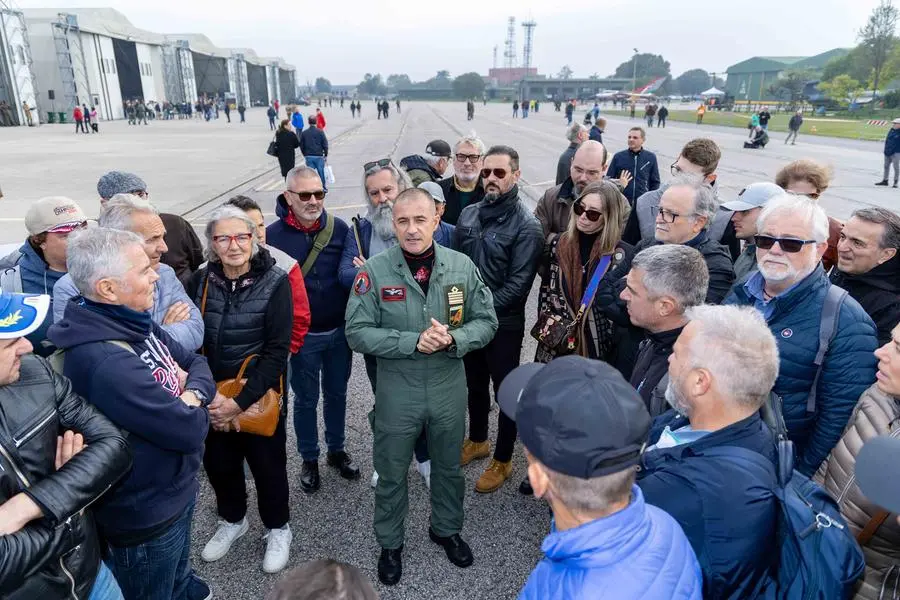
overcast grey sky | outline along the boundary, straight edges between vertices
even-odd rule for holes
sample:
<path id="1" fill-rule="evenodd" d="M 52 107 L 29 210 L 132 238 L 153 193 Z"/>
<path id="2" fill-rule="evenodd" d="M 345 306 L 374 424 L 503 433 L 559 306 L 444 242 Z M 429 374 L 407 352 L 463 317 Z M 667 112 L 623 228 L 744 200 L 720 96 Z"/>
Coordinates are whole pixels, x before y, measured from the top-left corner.
<path id="1" fill-rule="evenodd" d="M 107 5 L 122 11 L 135 26 L 162 33 L 189 32 L 203 33 L 221 47 L 251 47 L 263 56 L 281 56 L 298 68 L 298 85 L 322 74 L 336 84 L 357 84 L 365 73 L 406 73 L 414 80 L 425 80 L 443 68 L 455 75 L 473 70 L 485 75 L 492 64 L 493 47 L 497 44 L 501 67 L 508 16 L 516 16 L 517 59 L 521 62 L 524 33 L 519 23 L 529 17 L 536 21 L 533 65 L 543 74 L 555 74 L 567 63 L 577 76 L 608 75 L 632 54 L 632 48 L 663 55 L 670 62 L 673 76 L 695 67 L 720 72 L 735 63 L 755 55 L 809 56 L 837 47 L 848 47 L 856 44 L 856 33 L 879 0 L 756 0 L 752 2 L 679 0 L 457 0 L 441 3 L 418 0 L 339 0 L 335 2 L 266 2 L 190 0 L 113 0 Z M 102 1 L 64 0 L 50 3 L 39 0 L 14 0 L 21 8 L 103 6 Z"/>

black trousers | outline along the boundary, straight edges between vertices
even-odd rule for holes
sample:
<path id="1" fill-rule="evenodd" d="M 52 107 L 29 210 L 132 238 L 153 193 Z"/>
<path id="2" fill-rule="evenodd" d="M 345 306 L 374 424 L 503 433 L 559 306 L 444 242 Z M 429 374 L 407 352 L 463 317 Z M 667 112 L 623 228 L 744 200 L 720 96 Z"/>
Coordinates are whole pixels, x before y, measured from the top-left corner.
<path id="1" fill-rule="evenodd" d="M 424 427 L 416 441 L 414 448 L 414 452 L 417 462 L 422 463 L 430 460 L 430 456 L 428 450 L 426 432 Z M 374 395 L 376 391 L 377 377 L 377 359 L 374 355 L 364 354 L 363 356 L 367 375 Z"/>
<path id="2" fill-rule="evenodd" d="M 203 461 L 210 483 L 215 492 L 219 517 L 230 523 L 240 522 L 247 513 L 247 496 L 243 465 L 245 459 L 256 483 L 258 510 L 264 526 L 270 530 L 284 527 L 289 522 L 289 491 L 286 467 L 286 432 L 285 428 L 286 414 L 282 414 L 273 437 L 268 437 L 239 432 L 219 432 L 211 429 L 207 436 Z"/>
<path id="3" fill-rule="evenodd" d="M 490 388 L 492 383 L 495 397 L 504 378 L 519 365 L 524 334 L 524 329 L 508 329 L 500 328 L 491 342 L 481 350 L 471 352 L 464 357 L 468 391 L 469 427 L 469 439 L 474 442 L 486 442 L 488 435 L 488 421 L 491 401 Z M 501 462 L 507 462 L 511 460 L 517 435 L 516 423 L 504 415 L 501 410 L 498 419 L 498 435 L 493 458 Z"/>

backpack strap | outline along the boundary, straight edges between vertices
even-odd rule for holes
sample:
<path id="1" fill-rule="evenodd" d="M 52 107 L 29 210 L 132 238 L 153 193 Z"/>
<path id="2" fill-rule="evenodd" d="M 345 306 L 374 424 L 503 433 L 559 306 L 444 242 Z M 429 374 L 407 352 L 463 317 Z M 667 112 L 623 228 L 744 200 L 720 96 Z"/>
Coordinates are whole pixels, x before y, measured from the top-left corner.
<path id="1" fill-rule="evenodd" d="M 881 524 L 886 520 L 890 513 L 889 511 L 883 510 L 879 510 L 870 518 L 864 527 L 856 537 L 857 541 L 860 546 L 865 546 L 874 536 Z"/>
<path id="2" fill-rule="evenodd" d="M 334 217 L 330 215 L 326 217 L 327 220 L 325 228 L 316 235 L 312 249 L 301 267 L 302 274 L 306 276 L 313 266 L 321 252 L 330 242 L 332 238 L 334 230 Z"/>
<path id="3" fill-rule="evenodd" d="M 846 290 L 834 285 L 830 285 L 827 290 L 820 320 L 818 350 L 815 359 L 816 372 L 810 392 L 807 399 L 807 413 L 815 413 L 817 389 L 825 357 L 836 331 L 840 315 L 840 309 L 844 300 L 848 294 Z"/>
<path id="4" fill-rule="evenodd" d="M 53 371 L 62 376 L 64 373 L 65 349 L 58 349 L 46 358 Z M 137 355 L 137 354 L 130 344 L 122 340 L 104 340 L 104 342 L 126 350 L 132 354 Z"/>

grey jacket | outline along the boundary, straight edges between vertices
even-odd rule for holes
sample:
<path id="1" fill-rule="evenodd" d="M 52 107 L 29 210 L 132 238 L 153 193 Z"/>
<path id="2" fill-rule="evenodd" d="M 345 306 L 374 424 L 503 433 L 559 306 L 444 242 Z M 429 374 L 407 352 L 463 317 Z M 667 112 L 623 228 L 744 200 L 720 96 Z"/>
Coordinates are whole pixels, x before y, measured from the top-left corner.
<path id="1" fill-rule="evenodd" d="M 199 309 L 189 297 L 173 269 L 167 265 L 160 263 L 157 273 L 160 277 L 155 286 L 153 307 L 150 312 L 152 319 L 171 337 L 187 350 L 194 352 L 202 345 L 204 337 L 204 324 Z M 53 292 L 53 323 L 62 321 L 68 301 L 81 295 L 72 281 L 71 276 L 67 274 L 56 283 Z M 163 326 L 162 322 L 168 309 L 177 302 L 184 302 L 190 307 L 190 315 L 188 320 Z"/>

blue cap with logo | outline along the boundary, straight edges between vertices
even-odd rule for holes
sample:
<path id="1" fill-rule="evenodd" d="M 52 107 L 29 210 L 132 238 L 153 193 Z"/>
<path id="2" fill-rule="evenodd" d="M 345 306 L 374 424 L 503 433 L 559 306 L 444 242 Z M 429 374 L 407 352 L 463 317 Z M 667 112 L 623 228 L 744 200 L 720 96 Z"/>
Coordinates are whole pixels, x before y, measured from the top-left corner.
<path id="1" fill-rule="evenodd" d="M 23 337 L 38 329 L 45 319 L 50 307 L 50 296 L 46 295 L 0 292 L 0 339 L 13 339 Z"/>

